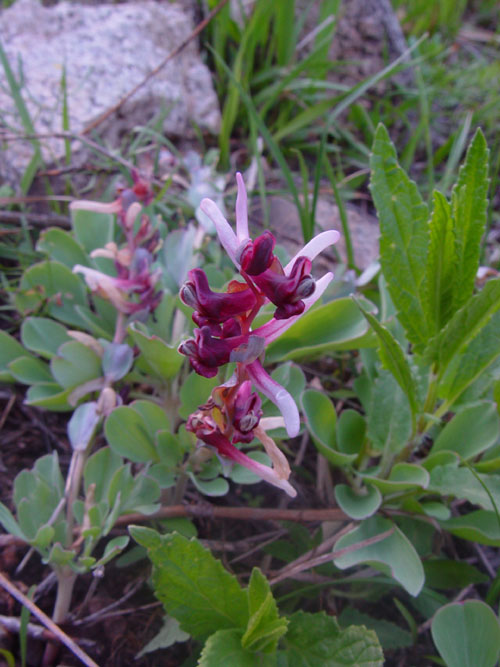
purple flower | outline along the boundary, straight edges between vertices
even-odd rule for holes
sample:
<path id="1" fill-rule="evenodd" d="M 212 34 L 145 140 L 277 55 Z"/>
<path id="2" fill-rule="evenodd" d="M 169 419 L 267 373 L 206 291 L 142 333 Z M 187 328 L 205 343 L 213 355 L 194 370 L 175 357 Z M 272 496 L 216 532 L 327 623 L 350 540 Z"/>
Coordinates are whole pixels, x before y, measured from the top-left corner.
<path id="1" fill-rule="evenodd" d="M 204 443 L 215 448 L 218 453 L 252 470 L 262 478 L 294 496 L 295 492 L 287 480 L 291 471 L 286 458 L 265 431 L 260 398 L 252 386 L 276 404 L 283 417 L 281 422 L 290 437 L 295 437 L 300 431 L 300 416 L 295 402 L 287 390 L 271 378 L 262 366 L 261 359 L 266 347 L 287 329 L 320 298 L 334 276 L 329 272 L 317 281 L 311 275 L 311 261 L 322 251 L 338 240 L 339 234 L 334 230 L 321 233 L 304 246 L 284 268 L 274 254 L 275 238 L 267 230 L 253 241 L 249 236 L 247 198 L 242 176 L 237 173 L 238 193 L 236 203 L 236 234 L 214 202 L 208 199 L 202 201 L 200 207 L 215 225 L 220 241 L 246 283 L 232 281 L 225 293 L 211 292 L 205 273 L 200 269 L 190 271 L 188 280 L 181 290 L 182 301 L 194 309 L 193 320 L 200 327 L 194 330 L 194 337 L 181 344 L 179 351 L 188 356 L 194 369 L 206 378 L 215 376 L 219 367 L 229 362 L 236 362 L 236 372 L 230 380 L 213 391 L 209 402 L 190 417 L 187 426 Z M 261 441 L 273 463 L 273 468 L 256 463 L 233 445 L 238 442 L 249 443 L 255 436 Z M 252 331 L 252 323 L 261 306 L 269 301 L 276 306 L 274 316 L 266 323 Z"/>
<path id="2" fill-rule="evenodd" d="M 215 449 L 218 454 L 249 469 L 265 481 L 283 490 L 291 497 L 296 497 L 296 491 L 288 481 L 290 470 L 286 459 L 274 442 L 265 432 L 263 428 L 259 426 L 254 428 L 262 442 L 273 463 L 272 468 L 255 461 L 234 446 L 226 435 L 222 432 L 212 414 L 217 409 L 207 410 L 202 409 L 190 416 L 186 426 L 187 430 L 192 432 L 205 444 Z"/>
<path id="3" fill-rule="evenodd" d="M 181 287 L 180 298 L 184 303 L 195 310 L 193 317 L 194 322 L 200 326 L 211 324 L 219 324 L 238 315 L 242 315 L 251 310 L 257 303 L 256 296 L 248 286 L 233 280 L 230 284 L 228 293 L 214 293 L 209 287 L 208 280 L 203 270 L 199 269 L 193 269 L 188 274 L 189 280 Z"/>

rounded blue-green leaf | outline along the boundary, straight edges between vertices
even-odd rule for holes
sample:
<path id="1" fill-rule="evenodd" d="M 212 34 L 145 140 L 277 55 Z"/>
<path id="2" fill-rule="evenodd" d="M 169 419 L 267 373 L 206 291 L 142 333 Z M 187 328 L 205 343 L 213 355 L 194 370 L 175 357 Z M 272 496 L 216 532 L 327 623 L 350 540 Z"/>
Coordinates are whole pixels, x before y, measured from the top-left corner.
<path id="1" fill-rule="evenodd" d="M 92 211 L 77 209 L 73 209 L 71 213 L 73 230 L 78 243 L 89 253 L 95 249 L 104 247 L 109 242 L 113 240 L 114 226 L 114 220 L 112 215 L 105 213 L 100 213 Z"/>
<path id="2" fill-rule="evenodd" d="M 20 343 L 12 336 L 6 332 L 0 330 L 0 381 L 5 382 L 11 382 L 16 380 L 8 370 L 8 364 L 20 357 L 26 356 L 26 351 Z"/>
<path id="3" fill-rule="evenodd" d="M 206 378 L 199 375 L 193 371 L 187 377 L 180 390 L 181 406 L 179 410 L 179 416 L 186 420 L 192 412 L 196 411 L 198 407 L 206 402 L 210 395 L 212 390 L 217 386 L 218 382 L 217 377 L 211 378 Z"/>
<path id="4" fill-rule="evenodd" d="M 461 411 L 450 421 L 445 426 L 435 441 L 430 453 L 434 453 L 445 450 L 455 452 L 465 459 L 471 458 L 488 449 L 495 444 L 500 436 L 500 420 L 495 402 L 490 401 L 484 401 L 468 407 Z"/>
<path id="5" fill-rule="evenodd" d="M 58 356 L 52 358 L 51 363 L 51 368 L 52 374 L 57 382 L 63 387 L 67 389 L 76 387 L 102 376 L 101 358 L 90 348 L 83 344 L 77 341 L 70 341 L 62 345 L 59 349 Z"/>
<path id="6" fill-rule="evenodd" d="M 30 350 L 37 353 L 46 358 L 51 358 L 56 355 L 59 348 L 62 344 L 70 340 L 65 327 L 59 323 L 48 318 L 38 317 L 28 317 L 23 323 L 21 327 L 21 339 L 23 344 Z"/>
<path id="7" fill-rule="evenodd" d="M 138 412 L 127 406 L 121 406 L 112 411 L 106 420 L 105 425 L 105 435 L 109 445 L 114 452 L 134 462 L 158 462 L 158 453 L 153 441 L 149 435 L 148 428 L 143 418 Z"/>
<path id="8" fill-rule="evenodd" d="M 68 437 L 73 450 L 78 451 L 85 451 L 92 439 L 96 428 L 101 418 L 97 410 L 97 403 L 94 401 L 80 404 L 73 414 L 68 424 Z"/>
<path id="9" fill-rule="evenodd" d="M 382 500 L 382 495 L 376 487 L 372 486 L 365 487 L 357 492 L 349 486 L 345 484 L 337 484 L 334 490 L 336 500 L 339 507 L 351 518 L 357 520 L 365 519 L 373 515 L 380 507 Z"/>
<path id="10" fill-rule="evenodd" d="M 86 301 L 86 289 L 82 280 L 63 264 L 57 261 L 47 261 L 35 264 L 25 271 L 21 279 L 19 291 L 16 297 L 16 306 L 21 312 L 32 311 L 45 305 L 51 316 L 73 326 L 82 326 L 83 322 L 74 308 L 79 305 L 84 305 Z"/>
<path id="11" fill-rule="evenodd" d="M 196 488 L 203 494 L 209 496 L 217 497 L 226 495 L 229 490 L 229 485 L 226 479 L 219 477 L 208 480 L 203 480 L 199 478 L 192 473 L 188 473 L 189 476 Z"/>
<path id="12" fill-rule="evenodd" d="M 494 667 L 497 663 L 500 653 L 500 626 L 497 618 L 489 606 L 478 600 L 469 600 L 464 602 L 448 604 L 439 609 L 432 620 L 431 631 L 433 640 L 441 656 L 448 667 Z"/>
<path id="13" fill-rule="evenodd" d="M 58 384 L 54 382 L 36 383 L 30 387 L 27 392 L 25 401 L 27 405 L 40 407 L 52 411 L 69 411 L 75 408 L 68 403 L 68 398 L 71 392 L 71 389 L 64 389 Z"/>
<path id="14" fill-rule="evenodd" d="M 89 265 L 89 257 L 84 251 L 81 245 L 67 232 L 58 228 L 51 228 L 41 233 L 37 246 L 37 251 L 48 254 L 51 259 L 59 261 L 71 269 L 77 264 Z"/>
<path id="15" fill-rule="evenodd" d="M 366 422 L 363 416 L 357 411 L 350 409 L 346 409 L 341 412 L 337 423 L 336 432 L 338 449 L 342 452 L 348 454 L 358 454 L 366 436 Z"/>
<path id="16" fill-rule="evenodd" d="M 307 427 L 318 450 L 329 462 L 335 465 L 341 465 L 349 463 L 356 458 L 355 454 L 350 455 L 339 452 L 336 446 L 336 414 L 335 409 L 331 401 L 326 395 L 319 391 L 310 389 L 305 391 L 302 396 L 302 406 L 306 419 Z"/>
<path id="17" fill-rule="evenodd" d="M 342 570 L 362 563 L 371 564 L 394 578 L 413 596 L 417 596 L 423 587 L 425 579 L 424 572 L 420 558 L 412 544 L 400 529 L 390 521 L 379 516 L 373 516 L 345 535 L 339 538 L 334 547 L 334 552 L 341 552 L 345 547 L 358 546 L 354 550 L 340 555 L 334 559 L 335 565 Z M 372 538 L 385 535 L 383 533 L 389 533 L 378 541 L 371 542 Z"/>
<path id="18" fill-rule="evenodd" d="M 14 378 L 19 382 L 26 384 L 34 384 L 38 382 L 53 382 L 53 377 L 47 364 L 36 358 L 25 356 L 16 359 L 9 364 L 8 368 Z"/>
<path id="19" fill-rule="evenodd" d="M 374 335 L 369 330 L 368 324 L 357 306 L 350 297 L 336 299 L 326 304 L 310 310 L 306 313 L 283 334 L 275 341 L 269 345 L 266 351 L 266 359 L 270 362 L 292 360 L 325 354 L 334 350 L 352 349 L 362 347 L 374 347 L 376 343 Z M 362 303 L 367 310 L 373 311 L 375 306 L 363 298 Z"/>
<path id="20" fill-rule="evenodd" d="M 405 463 L 398 463 L 393 466 L 388 479 L 379 478 L 373 475 L 363 475 L 363 478 L 378 488 L 383 494 L 398 492 L 408 490 L 415 487 L 425 488 L 429 485 L 430 477 L 429 472 L 421 466 L 415 464 Z"/>
<path id="21" fill-rule="evenodd" d="M 140 350 L 142 359 L 151 373 L 160 378 L 166 380 L 175 377 L 184 362 L 185 358 L 178 352 L 176 347 L 171 347 L 159 337 L 155 336 L 149 336 L 139 330 L 134 323 L 128 329 L 128 330 L 134 342 Z"/>
<path id="22" fill-rule="evenodd" d="M 131 403 L 130 407 L 140 414 L 143 418 L 148 430 L 151 439 L 154 439 L 158 431 L 170 430 L 170 422 L 163 408 L 159 405 L 151 400 L 136 400 Z"/>
<path id="23" fill-rule="evenodd" d="M 102 359 L 102 366 L 106 379 L 112 382 L 115 382 L 123 378 L 129 371 L 132 365 L 134 356 L 132 348 L 126 344 L 110 343 L 105 349 Z"/>

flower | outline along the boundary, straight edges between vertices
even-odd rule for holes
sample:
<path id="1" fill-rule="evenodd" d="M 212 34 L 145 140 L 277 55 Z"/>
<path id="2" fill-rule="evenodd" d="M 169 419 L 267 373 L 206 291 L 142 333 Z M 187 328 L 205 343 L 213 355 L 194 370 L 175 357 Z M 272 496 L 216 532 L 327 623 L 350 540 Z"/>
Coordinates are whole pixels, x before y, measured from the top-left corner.
<path id="1" fill-rule="evenodd" d="M 148 183 L 140 179 L 138 173 L 135 169 L 130 172 L 133 182 L 132 188 L 123 188 L 119 190 L 118 197 L 112 202 L 106 203 L 82 200 L 75 200 L 70 205 L 70 209 L 75 210 L 86 210 L 103 213 L 118 214 L 120 220 L 124 225 L 127 212 L 134 204 L 139 203 L 145 205 L 150 204 L 153 199 L 153 193 Z M 134 216 L 132 222 L 134 221 L 140 208 L 133 207 Z"/>
<path id="2" fill-rule="evenodd" d="M 210 290 L 207 277 L 202 269 L 192 269 L 188 274 L 189 279 L 182 287 L 180 291 L 180 299 L 187 305 L 195 310 L 193 317 L 194 322 L 200 326 L 208 324 L 219 324 L 237 316 L 252 310 L 257 301 L 256 296 L 248 286 L 233 280 L 229 285 L 227 293 L 216 293 Z"/>
<path id="3" fill-rule="evenodd" d="M 236 204 L 236 233 L 231 227 L 215 203 L 205 198 L 199 206 L 214 224 L 220 241 L 245 282 L 231 281 L 226 292 L 217 294 L 210 289 L 206 274 L 200 269 L 191 270 L 180 292 L 181 300 L 195 311 L 191 317 L 198 326 L 194 331 L 194 337 L 179 345 L 179 352 L 188 356 L 195 371 L 206 377 L 215 377 L 219 367 L 231 362 L 236 362 L 236 371 L 229 381 L 213 390 L 209 401 L 189 418 L 187 426 L 205 444 L 215 448 L 219 454 L 243 465 L 292 496 L 297 495 L 289 482 L 290 468 L 285 457 L 266 432 L 262 417 L 261 400 L 253 387 L 277 405 L 282 415 L 281 421 L 290 437 L 298 435 L 300 428 L 299 412 L 292 396 L 264 370 L 261 359 L 266 347 L 287 329 L 320 298 L 334 275 L 328 272 L 317 281 L 311 275 L 312 260 L 322 251 L 337 241 L 340 235 L 334 230 L 321 233 L 304 246 L 284 268 L 274 252 L 275 238 L 268 230 L 253 240 L 249 237 L 247 196 L 242 177 L 238 172 L 236 176 L 238 189 Z M 248 443 L 255 437 L 260 440 L 274 464 L 272 468 L 256 463 L 234 445 L 239 442 Z M 276 306 L 273 317 L 262 326 L 252 330 L 252 322 L 262 306 L 269 301 Z"/>
<path id="4" fill-rule="evenodd" d="M 131 259 L 127 258 L 127 262 L 130 261 L 130 265 L 126 267 L 118 265 L 118 277 L 114 277 L 97 270 L 77 264 L 73 268 L 73 273 L 81 273 L 90 289 L 103 298 L 111 302 L 118 311 L 128 315 L 143 310 L 154 310 L 158 304 L 161 294 L 155 290 L 155 286 L 160 276 L 159 271 L 151 272 L 152 257 L 148 251 L 142 248 L 137 248 Z M 137 302 L 129 300 L 132 294 L 136 294 L 140 297 Z"/>
<path id="5" fill-rule="evenodd" d="M 218 454 L 249 469 L 262 479 L 283 490 L 292 497 L 296 497 L 296 491 L 288 481 L 290 470 L 287 460 L 271 438 L 267 434 L 265 428 L 265 420 L 261 420 L 262 413 L 260 399 L 256 393 L 251 391 L 251 382 L 245 381 L 238 387 L 236 375 L 229 382 L 214 390 L 210 399 L 206 405 L 202 406 L 189 418 L 186 426 L 187 430 L 193 432 L 201 442 L 215 449 Z M 234 446 L 235 442 L 250 442 L 254 437 L 258 438 L 262 443 L 273 464 L 272 468 L 256 461 Z M 275 424 L 276 420 L 272 420 L 272 428 L 283 424 Z"/>

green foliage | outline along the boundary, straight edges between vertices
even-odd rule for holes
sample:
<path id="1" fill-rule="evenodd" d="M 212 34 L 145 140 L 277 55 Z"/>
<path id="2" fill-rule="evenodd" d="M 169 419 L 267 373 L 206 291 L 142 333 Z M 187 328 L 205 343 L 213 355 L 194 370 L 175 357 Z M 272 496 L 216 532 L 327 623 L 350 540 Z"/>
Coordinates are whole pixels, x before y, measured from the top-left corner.
<path id="1" fill-rule="evenodd" d="M 132 526 L 130 531 L 134 539 L 148 550 L 148 555 L 153 564 L 153 584 L 156 594 L 169 614 L 178 620 L 181 629 L 204 643 L 199 663 L 206 666 L 235 664 L 249 666 L 281 664 L 296 667 L 319 663 L 333 667 L 363 665 L 374 667 L 383 664 L 383 655 L 375 633 L 361 626 L 351 626 L 342 631 L 334 618 L 323 613 L 313 614 L 298 612 L 288 618 L 281 616 L 267 580 L 258 569 L 254 567 L 247 589 L 241 588 L 236 578 L 227 572 L 217 560 L 194 538 L 190 540 L 176 533 L 161 535 L 150 529 Z"/>
<path id="2" fill-rule="evenodd" d="M 468 600 L 462 603 L 455 603 L 444 606 L 436 613 L 431 626 L 432 637 L 441 655 L 449 667 L 465 667 L 471 665 L 484 665 L 484 667 L 494 667 L 497 663 L 500 653 L 500 627 L 498 619 L 490 608 L 482 602 L 477 600 Z"/>
<path id="3" fill-rule="evenodd" d="M 335 544 L 334 551 L 338 552 L 354 545 L 360 545 L 356 549 L 337 556 L 334 561 L 336 566 L 342 570 L 362 562 L 368 562 L 381 571 L 390 573 L 411 595 L 416 596 L 420 593 L 424 583 L 424 572 L 419 556 L 410 542 L 399 528 L 388 520 L 381 517 L 373 517 L 362 522 L 359 526 L 342 537 Z M 362 542 L 372 540 L 372 542 L 365 547 Z M 380 537 L 377 541 L 372 539 Z"/>

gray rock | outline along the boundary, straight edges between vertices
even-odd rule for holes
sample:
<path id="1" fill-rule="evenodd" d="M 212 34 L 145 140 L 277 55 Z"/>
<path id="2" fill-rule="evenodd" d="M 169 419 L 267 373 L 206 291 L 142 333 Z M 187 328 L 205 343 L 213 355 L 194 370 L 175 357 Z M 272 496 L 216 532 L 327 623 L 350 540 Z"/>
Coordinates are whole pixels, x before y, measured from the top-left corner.
<path id="1" fill-rule="evenodd" d="M 346 210 L 356 266 L 363 271 L 378 258 L 379 250 L 379 227 L 377 219 L 359 207 L 348 203 Z M 294 255 L 303 244 L 300 221 L 296 207 L 291 200 L 278 196 L 268 198 L 270 226 L 271 231 L 275 234 L 278 242 L 286 248 L 290 255 Z M 341 236 L 336 248 L 343 262 L 347 262 L 347 255 L 341 220 L 338 208 L 331 200 L 324 196 L 320 196 L 317 203 L 316 216 L 316 228 L 315 233 L 331 229 L 339 230 Z M 320 274 L 327 270 L 331 270 L 335 259 L 333 251 L 328 251 L 321 254 L 315 261 L 315 270 Z"/>
<path id="2" fill-rule="evenodd" d="M 36 0 L 18 0 L 12 7 L 0 13 L 0 38 L 17 78 L 22 71 L 22 93 L 38 134 L 46 134 L 61 131 L 63 97 L 60 81 L 65 67 L 66 73 L 71 132 L 78 133 L 116 103 L 140 82 L 177 46 L 189 35 L 193 28 L 191 20 L 179 4 L 160 4 L 147 0 L 117 5 L 86 6 L 64 2 L 46 9 Z M 167 134 L 182 136 L 191 135 L 193 124 L 216 134 L 220 123 L 220 111 L 208 68 L 201 62 L 194 40 L 144 86 L 115 114 L 98 128 L 107 143 L 113 145 L 123 132 L 137 125 L 144 125 L 163 109 L 168 110 L 162 127 Z M 29 142 L 8 142 L 0 160 L 0 176 L 12 182 L 27 165 L 33 152 Z M 3 125 L 13 130 L 10 134 L 24 131 L 3 76 L 0 94 L 0 111 Z M 43 156 L 49 161 L 63 154 L 62 140 L 43 139 Z"/>

